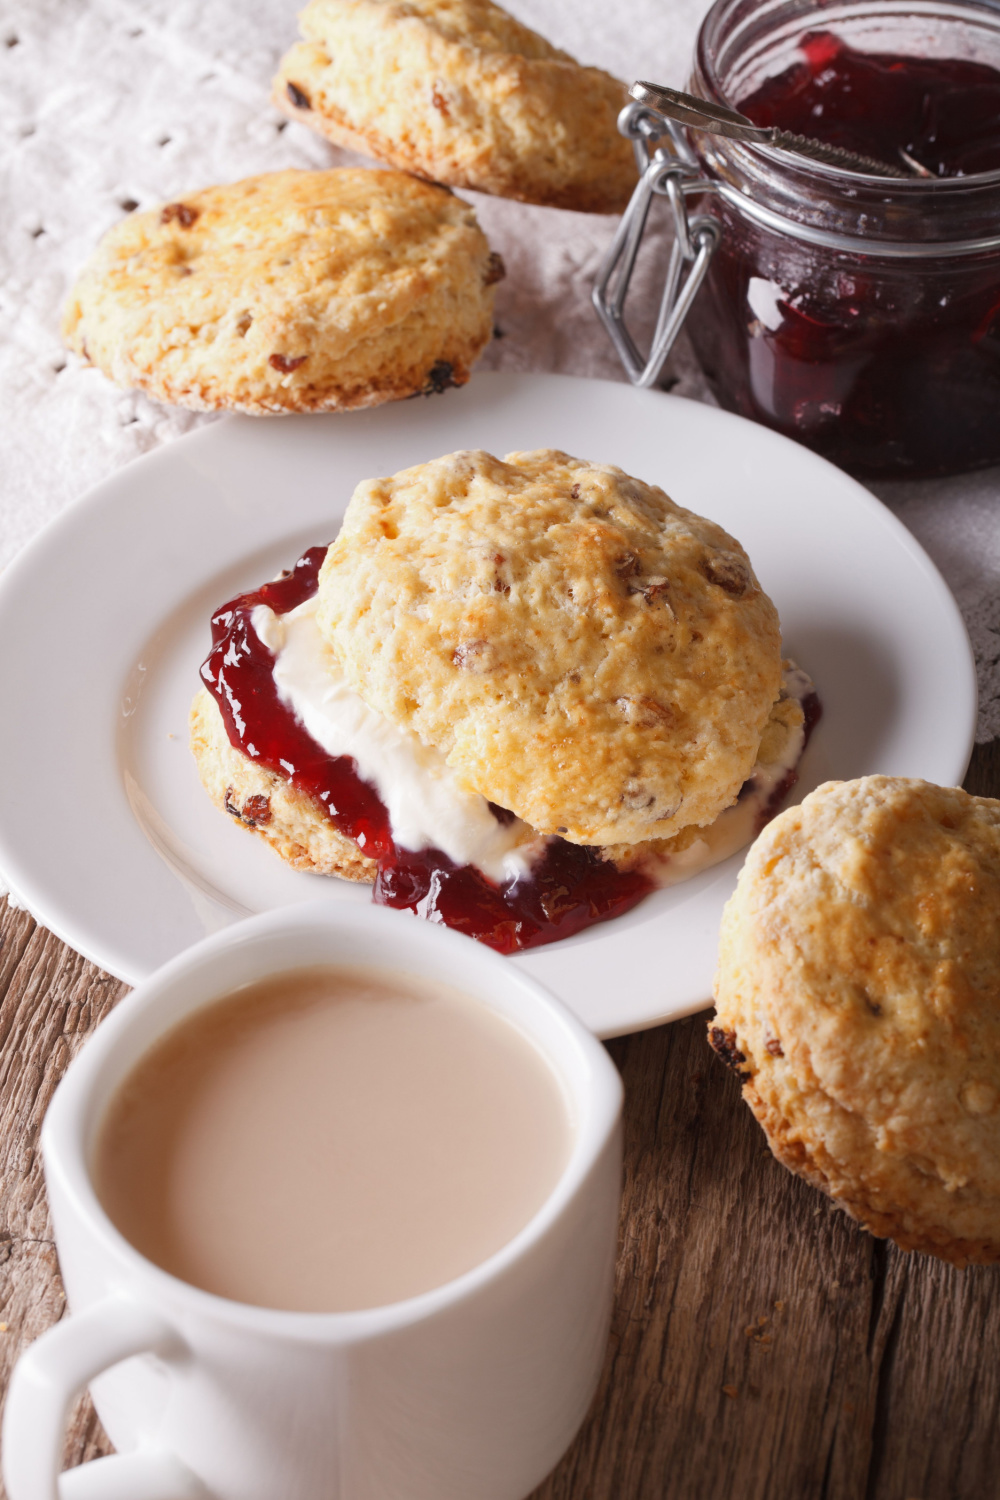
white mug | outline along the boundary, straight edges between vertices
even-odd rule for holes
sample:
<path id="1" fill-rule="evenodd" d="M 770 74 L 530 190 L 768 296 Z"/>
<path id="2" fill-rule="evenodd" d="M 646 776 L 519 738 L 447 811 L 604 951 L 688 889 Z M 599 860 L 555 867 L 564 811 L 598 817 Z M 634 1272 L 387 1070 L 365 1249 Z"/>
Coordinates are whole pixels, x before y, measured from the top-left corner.
<path id="1" fill-rule="evenodd" d="M 360 1500 L 521 1500 L 555 1465 L 582 1422 L 600 1373 L 610 1318 L 621 1177 L 621 1082 L 603 1047 L 563 1006 L 512 963 L 464 936 L 383 908 L 313 904 L 289 908 L 234 925 L 193 948 L 136 988 L 87 1042 L 56 1092 L 42 1132 L 45 1175 L 70 1314 L 23 1353 L 11 1382 L 3 1428 L 3 1473 L 10 1500 Z M 96 1130 L 112 1093 L 142 1055 L 181 1018 L 242 985 L 295 967 L 332 962 L 395 968 L 453 985 L 507 1017 L 540 1048 L 568 1092 L 576 1127 L 570 1160 L 542 1208 L 505 1247 L 462 1277 L 406 1301 L 369 1310 L 330 1314 L 288 1312 L 235 1303 L 184 1283 L 145 1259 L 114 1227 L 97 1200 L 90 1173 Z M 75 1395 L 91 1382 L 96 1410 L 119 1453 L 58 1475 L 65 1425 Z M 283 1224 L 261 1224 L 262 1254 L 280 1255 Z"/>

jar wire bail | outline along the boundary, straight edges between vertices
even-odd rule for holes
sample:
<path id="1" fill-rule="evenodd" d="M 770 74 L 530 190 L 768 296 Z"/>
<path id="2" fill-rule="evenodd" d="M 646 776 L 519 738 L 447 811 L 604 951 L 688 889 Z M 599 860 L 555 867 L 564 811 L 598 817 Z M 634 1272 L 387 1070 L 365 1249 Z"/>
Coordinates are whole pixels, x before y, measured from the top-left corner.
<path id="1" fill-rule="evenodd" d="M 671 350 L 690 307 L 704 279 L 721 235 L 719 223 L 709 215 L 688 216 L 686 198 L 716 192 L 716 184 L 700 175 L 698 164 L 680 131 L 660 113 L 644 104 L 628 104 L 618 116 L 618 130 L 633 141 L 640 178 L 600 267 L 592 293 L 593 304 L 614 345 L 632 385 L 644 388 L 654 385 Z M 674 238 L 648 357 L 644 357 L 625 323 L 625 311 L 628 292 L 651 206 L 656 196 L 667 198 L 672 211 Z"/>

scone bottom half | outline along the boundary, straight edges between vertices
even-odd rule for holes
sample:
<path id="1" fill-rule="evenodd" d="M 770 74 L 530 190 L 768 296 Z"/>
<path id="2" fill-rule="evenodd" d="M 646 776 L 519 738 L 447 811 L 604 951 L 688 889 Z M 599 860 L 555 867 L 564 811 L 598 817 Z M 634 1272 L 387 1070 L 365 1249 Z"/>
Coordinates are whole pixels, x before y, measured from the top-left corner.
<path id="1" fill-rule="evenodd" d="M 873 1234 L 959 1265 L 1000 1262 L 1000 890 L 1000 802 L 913 779 L 873 776 L 846 783 L 827 783 L 769 823 L 752 847 L 722 921 L 711 1046 L 741 1080 L 743 1094 L 780 1162 L 824 1192 Z"/>
<path id="2" fill-rule="evenodd" d="M 543 832 L 461 772 L 443 748 L 383 712 L 368 691 L 358 693 L 340 646 L 324 631 L 322 575 L 334 550 L 316 546 L 282 577 L 221 607 L 213 619 L 213 645 L 192 714 L 192 744 L 203 783 L 217 806 L 271 844 L 295 868 L 374 882 L 375 901 L 410 909 L 459 928 L 504 951 L 550 942 L 627 911 L 656 886 L 684 879 L 742 847 L 788 791 L 815 715 L 809 679 L 787 663 L 780 694 L 767 711 L 753 772 L 709 829 L 689 824 L 672 837 L 611 844 Z M 494 537 L 481 537 L 460 566 L 467 592 L 513 597 L 516 584 L 500 582 Z M 454 467 L 442 459 L 395 478 L 409 481 L 420 473 L 445 507 Z M 486 486 L 484 496 L 498 523 L 509 527 L 518 507 Z M 646 582 L 631 559 L 623 581 L 638 592 L 664 593 L 666 579 Z M 518 456 L 547 472 L 580 462 L 547 453 Z M 363 520 L 371 486 L 361 485 L 344 523 L 348 535 L 360 511 Z M 406 597 L 394 558 L 383 582 L 388 598 Z M 509 704 L 496 696 L 473 708 L 494 718 L 509 716 Z M 466 478 L 470 461 L 505 471 L 513 466 L 476 453 L 462 456 Z M 434 614 L 426 598 L 410 591 L 416 624 Z M 484 545 L 490 554 L 485 591 L 475 581 Z M 423 543 L 440 562 L 448 550 L 429 532 Z M 466 671 L 457 647 L 448 654 L 452 672 Z M 394 515 L 383 517 L 387 531 L 400 535 Z M 419 571 L 422 548 L 416 547 L 409 564 Z M 434 689 L 432 658 L 427 668 L 428 694 Z M 410 677 L 414 693 L 425 692 L 419 676 Z M 746 574 L 729 562 L 743 587 Z M 404 616 L 397 630 L 415 629 Z M 314 685 L 301 696 L 298 681 Z"/>
<path id="3" fill-rule="evenodd" d="M 183 200 L 129 216 L 109 230 L 84 268 L 64 310 L 63 333 L 68 346 L 123 388 L 139 388 L 154 400 L 201 410 L 232 409 L 254 415 L 349 410 L 462 385 L 492 335 L 495 288 L 504 273 L 502 259 L 491 250 L 470 206 L 447 190 L 399 172 L 343 168 L 329 171 L 283 171 L 186 194 Z"/>

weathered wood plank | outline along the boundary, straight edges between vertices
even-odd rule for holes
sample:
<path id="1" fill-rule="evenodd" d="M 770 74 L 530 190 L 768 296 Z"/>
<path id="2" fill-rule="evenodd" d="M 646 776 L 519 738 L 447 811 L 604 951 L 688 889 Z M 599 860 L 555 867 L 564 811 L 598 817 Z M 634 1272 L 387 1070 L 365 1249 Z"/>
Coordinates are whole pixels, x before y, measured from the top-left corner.
<path id="1" fill-rule="evenodd" d="M 1000 738 L 983 744 L 978 744 L 974 747 L 968 772 L 963 782 L 963 786 L 974 795 L 1000 798 Z"/>
<path id="2" fill-rule="evenodd" d="M 1000 1333 L 1000 1275 L 990 1268 L 962 1272 L 873 1239 L 772 1159 L 732 1077 L 719 1065 L 704 1040 L 705 1016 L 611 1044 L 628 1089 L 630 1140 L 612 1348 L 599 1395 L 580 1439 L 534 1500 L 648 1500 L 661 1495 L 752 1500 L 865 1500 L 869 1497 L 974 1500 L 996 1493 L 1000 1446 L 1000 1390 L 992 1350 Z"/>
<path id="3" fill-rule="evenodd" d="M 35 923 L 27 913 L 10 910 L 5 900 L 0 907 L 0 1259 L 0 1378 L 4 1392 L 19 1351 L 61 1317 L 65 1306 L 43 1187 L 38 1141 L 41 1122 L 55 1087 L 74 1053 L 127 987 L 98 970 Z M 66 1464 L 109 1450 L 88 1399 L 76 1408 L 66 1446 Z"/>
<path id="4" fill-rule="evenodd" d="M 609 1044 L 626 1084 L 626 1177 L 614 1323 L 603 1382 L 584 1430 L 534 1500 L 713 1500 L 982 1500 L 1000 1490 L 1000 1273 L 989 1268 L 961 1272 L 871 1239 L 772 1159 L 733 1079 L 709 1052 L 703 1016 Z M 61 1316 L 64 1305 L 40 1175 L 36 1141 L 44 1109 L 71 1055 L 127 988 L 95 968 L 5 902 L 0 904 L 0 1377 L 4 1389 L 18 1351 Z M 66 1441 L 67 1464 L 110 1451 L 87 1399 L 77 1406 Z M 999 741 L 977 748 L 965 786 L 979 794 L 1000 795 Z"/>

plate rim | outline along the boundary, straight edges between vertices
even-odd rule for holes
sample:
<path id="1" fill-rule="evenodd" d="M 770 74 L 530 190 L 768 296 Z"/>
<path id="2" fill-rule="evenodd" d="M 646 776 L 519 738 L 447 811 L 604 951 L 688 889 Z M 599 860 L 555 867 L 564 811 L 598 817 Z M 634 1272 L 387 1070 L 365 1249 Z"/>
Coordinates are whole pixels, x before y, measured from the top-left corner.
<path id="1" fill-rule="evenodd" d="M 962 697 L 969 711 L 962 749 L 956 740 L 956 786 L 963 780 L 974 745 L 977 722 L 977 684 L 973 650 L 959 606 L 932 558 L 899 518 L 858 481 L 818 455 L 767 427 L 700 401 L 662 391 L 637 391 L 622 382 L 557 373 L 500 371 L 478 373 L 472 383 L 502 392 L 506 388 L 587 386 L 592 392 L 603 389 L 641 401 L 680 404 L 715 422 L 753 431 L 755 441 L 784 450 L 791 444 L 799 461 L 833 471 L 839 484 L 852 491 L 855 499 L 898 543 L 929 581 L 963 651 L 954 666 L 965 680 Z M 135 459 L 105 477 L 49 520 L 0 574 L 0 633 L 18 594 L 55 549 L 58 556 L 76 527 L 122 502 L 119 490 L 134 491 L 147 473 L 164 465 L 168 468 L 204 447 L 228 443 L 235 428 L 247 424 L 258 425 L 258 419 L 228 414 Z M 155 971 L 156 964 L 136 976 L 117 960 L 114 942 L 79 925 L 58 894 L 54 899 L 9 843 L 5 820 L 0 816 L 0 869 L 16 901 L 83 957 L 131 985 Z M 602 1038 L 626 1034 L 695 1013 L 711 1001 L 710 996 L 687 1005 L 673 1005 L 668 1013 L 597 1030 Z M 349 414 L 327 414 L 327 421 L 352 419 Z M 282 426 L 311 419 L 294 416 Z"/>

